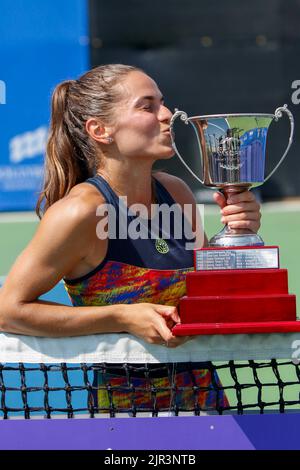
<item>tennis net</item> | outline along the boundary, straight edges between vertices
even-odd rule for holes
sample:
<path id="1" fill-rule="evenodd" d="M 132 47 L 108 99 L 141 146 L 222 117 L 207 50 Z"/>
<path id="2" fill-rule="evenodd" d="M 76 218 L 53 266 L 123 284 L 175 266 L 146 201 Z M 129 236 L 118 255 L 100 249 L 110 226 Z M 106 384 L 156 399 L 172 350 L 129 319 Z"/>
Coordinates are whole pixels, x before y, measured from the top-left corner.
<path id="1" fill-rule="evenodd" d="M 0 417 L 5 419 L 18 417 L 28 419 L 38 417 L 94 417 L 143 416 L 221 414 L 237 414 L 300 411 L 300 366 L 297 357 L 300 344 L 297 334 L 200 336 L 175 349 L 150 345 L 127 335 L 95 335 L 87 337 L 56 339 L 19 336 L 2 333 L 0 337 Z"/>

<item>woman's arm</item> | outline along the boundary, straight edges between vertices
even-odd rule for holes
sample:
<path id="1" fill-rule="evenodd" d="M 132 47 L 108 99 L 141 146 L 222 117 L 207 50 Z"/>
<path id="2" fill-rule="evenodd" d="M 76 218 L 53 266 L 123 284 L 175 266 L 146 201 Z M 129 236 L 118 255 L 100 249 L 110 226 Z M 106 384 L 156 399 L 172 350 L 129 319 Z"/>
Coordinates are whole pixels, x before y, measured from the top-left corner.
<path id="1" fill-rule="evenodd" d="M 32 240 L 15 262 L 0 293 L 0 325 L 2 330 L 17 333 L 46 336 L 63 336 L 77 334 L 88 334 L 93 332 L 102 325 L 96 325 L 98 319 L 94 308 L 83 309 L 79 308 L 75 310 L 71 307 L 43 301 L 37 300 L 41 295 L 50 290 L 77 265 L 85 259 L 94 243 L 96 222 L 95 201 L 76 196 L 66 198 L 53 205 L 45 214 Z M 116 331 L 117 325 L 117 309 L 103 309 L 103 317 L 107 331 Z M 105 241 L 103 241 L 103 257 L 105 254 Z"/>
<path id="2" fill-rule="evenodd" d="M 0 330 L 13 333 L 38 336 L 57 337 L 85 335 L 100 333 L 129 332 L 151 343 L 159 344 L 168 343 L 170 348 L 182 343 L 184 339 L 174 337 L 171 332 L 172 326 L 180 320 L 175 307 L 142 303 L 131 305 L 120 304 L 109 306 L 74 307 L 38 300 L 41 295 L 50 290 L 87 258 L 96 242 L 99 258 L 104 258 L 106 251 L 106 241 L 98 240 L 96 236 L 96 226 L 100 219 L 96 215 L 96 208 L 102 201 L 90 195 L 87 197 L 76 194 L 54 204 L 46 213 L 41 222 L 33 239 L 17 259 L 0 291 Z"/>

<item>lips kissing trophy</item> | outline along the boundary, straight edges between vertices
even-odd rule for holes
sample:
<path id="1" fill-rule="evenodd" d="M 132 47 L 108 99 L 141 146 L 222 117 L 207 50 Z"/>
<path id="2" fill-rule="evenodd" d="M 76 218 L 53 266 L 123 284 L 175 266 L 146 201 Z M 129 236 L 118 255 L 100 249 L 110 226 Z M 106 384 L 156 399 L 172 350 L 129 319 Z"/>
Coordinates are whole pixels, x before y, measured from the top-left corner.
<path id="1" fill-rule="evenodd" d="M 280 269 L 279 260 L 279 248 L 275 246 L 266 246 L 259 235 L 248 230 L 240 230 L 236 233 L 226 226 L 220 232 L 211 238 L 208 247 L 194 250 L 194 263 L 195 271 L 188 273 L 186 278 L 187 294 L 180 299 L 179 308 L 181 323 L 173 327 L 173 334 L 178 335 L 251 333 L 300 331 L 300 321 L 296 322 L 296 298 L 288 292 L 287 269 Z M 294 128 L 294 120 L 292 114 L 285 105 L 276 109 L 274 114 L 226 114 L 188 117 L 185 112 L 176 110 L 171 120 L 170 128 L 173 148 L 182 162 L 197 180 L 208 187 L 220 190 L 226 198 L 231 194 L 240 192 L 261 185 L 271 177 L 285 158 L 292 143 Z M 282 118 L 283 112 L 288 116 L 290 124 L 289 142 L 282 157 L 268 176 L 264 177 L 266 143 L 269 124 Z M 199 178 L 189 167 L 181 156 L 175 144 L 174 122 L 178 117 L 186 124 L 191 124 L 196 134 L 199 154 L 197 156 L 202 161 L 203 179 Z"/>

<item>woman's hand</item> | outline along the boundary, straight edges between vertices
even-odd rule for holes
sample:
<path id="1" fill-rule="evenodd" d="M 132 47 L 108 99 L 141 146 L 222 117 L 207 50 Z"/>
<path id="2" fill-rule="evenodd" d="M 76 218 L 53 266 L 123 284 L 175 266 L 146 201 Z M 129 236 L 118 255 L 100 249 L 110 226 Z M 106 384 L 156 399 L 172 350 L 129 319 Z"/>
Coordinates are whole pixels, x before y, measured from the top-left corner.
<path id="1" fill-rule="evenodd" d="M 261 216 L 259 203 L 257 202 L 253 193 L 249 191 L 243 191 L 245 192 L 230 194 L 228 197 L 227 202 L 223 194 L 218 192 L 214 194 L 214 199 L 221 209 L 221 222 L 224 224 L 228 224 L 228 227 L 238 233 L 240 229 L 248 229 L 255 233 L 259 230 Z"/>
<path id="2" fill-rule="evenodd" d="M 185 343 L 190 337 L 177 337 L 172 334 L 171 330 L 180 320 L 176 307 L 147 303 L 136 303 L 138 304 L 123 305 L 124 308 L 121 321 L 125 331 L 141 338 L 151 344 L 163 345 L 170 348 L 174 348 L 179 345 Z"/>

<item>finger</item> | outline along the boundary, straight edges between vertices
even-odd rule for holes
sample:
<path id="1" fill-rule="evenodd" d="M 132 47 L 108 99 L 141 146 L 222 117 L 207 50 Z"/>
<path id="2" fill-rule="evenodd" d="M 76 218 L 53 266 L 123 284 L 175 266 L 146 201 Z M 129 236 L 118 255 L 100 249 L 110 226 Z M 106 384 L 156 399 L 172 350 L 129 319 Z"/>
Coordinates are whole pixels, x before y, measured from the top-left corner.
<path id="1" fill-rule="evenodd" d="M 174 323 L 176 323 L 180 322 L 180 318 L 176 307 L 172 306 L 156 305 L 155 304 L 155 309 L 157 313 L 158 313 L 162 316 L 167 319 L 172 319 Z"/>
<path id="2" fill-rule="evenodd" d="M 160 336 L 160 339 L 159 344 L 162 344 L 167 346 L 170 342 L 172 338 L 172 335 L 171 330 L 170 330 L 166 327 L 164 328 L 158 328 L 158 332 Z"/>
<path id="3" fill-rule="evenodd" d="M 256 199 L 253 193 L 247 190 L 239 193 L 230 193 L 227 199 L 227 204 L 237 204 L 241 202 L 247 202 L 256 201 Z"/>
<path id="4" fill-rule="evenodd" d="M 174 325 L 175 324 L 180 323 L 180 319 L 179 314 L 177 310 L 174 311 L 169 314 L 162 314 L 162 316 L 165 320 L 167 322 L 172 324 L 173 327 Z"/>
<path id="5" fill-rule="evenodd" d="M 167 326 L 171 331 L 175 325 L 178 324 L 180 323 L 178 322 L 174 322 L 172 318 L 168 317 L 170 318 L 167 318 L 163 317 L 166 323 Z"/>
<path id="6" fill-rule="evenodd" d="M 165 319 L 161 316 L 157 316 L 157 318 L 155 322 L 155 328 L 157 332 L 161 339 L 160 339 L 159 343 L 161 344 L 165 342 L 169 342 L 172 338 L 173 336 L 171 330 L 174 325 L 173 325 L 169 328 L 165 321 Z"/>
<path id="7" fill-rule="evenodd" d="M 175 336 L 168 342 L 167 347 L 171 348 L 175 348 L 176 347 L 184 344 L 192 339 L 192 337 L 188 336 L 181 336 L 175 337 Z"/>
<path id="8" fill-rule="evenodd" d="M 215 192 L 213 195 L 214 200 L 219 206 L 222 210 L 226 205 L 226 200 L 223 194 L 219 192 Z"/>
<path id="9" fill-rule="evenodd" d="M 222 216 L 220 221 L 224 224 L 232 222 L 247 221 L 247 220 L 252 221 L 260 221 L 260 214 L 256 212 L 240 212 L 242 213 L 237 213 L 230 215 Z"/>
<path id="10" fill-rule="evenodd" d="M 238 230 L 244 229 L 248 229 L 256 233 L 260 227 L 260 222 L 256 221 L 246 220 L 242 221 L 236 222 L 231 222 L 228 224 L 229 228 L 235 230 L 240 229 Z"/>
<path id="11" fill-rule="evenodd" d="M 157 329 L 156 334 L 152 334 L 149 342 L 152 344 L 155 344 L 168 347 L 169 343 L 171 339 L 170 330 L 168 330 L 168 334 L 166 334 L 161 331 L 158 331 Z"/>
<path id="12" fill-rule="evenodd" d="M 221 208 L 221 213 L 222 215 L 226 215 L 238 213 L 243 212 L 255 212 L 259 213 L 260 211 L 260 206 L 257 202 L 253 201 L 255 202 L 247 202 L 249 203 L 244 202 L 239 204 L 232 204 L 228 205 L 222 209 Z"/>

